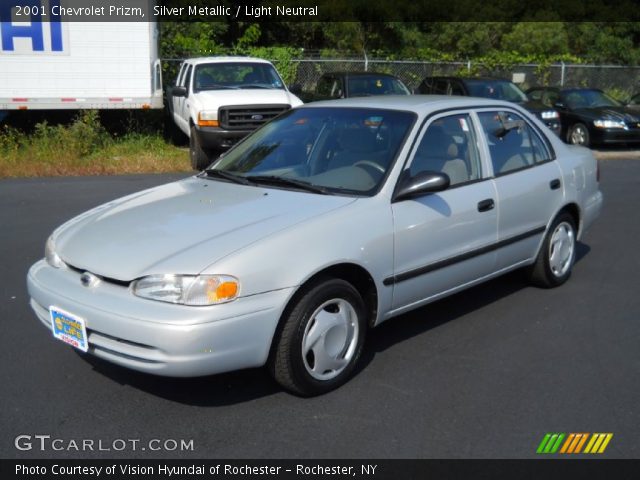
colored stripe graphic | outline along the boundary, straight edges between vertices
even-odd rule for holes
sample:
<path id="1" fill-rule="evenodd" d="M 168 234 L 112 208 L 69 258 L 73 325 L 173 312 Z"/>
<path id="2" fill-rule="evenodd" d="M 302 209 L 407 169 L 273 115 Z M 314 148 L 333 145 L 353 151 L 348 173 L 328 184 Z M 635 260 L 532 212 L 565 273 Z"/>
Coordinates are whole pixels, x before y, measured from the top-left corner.
<path id="1" fill-rule="evenodd" d="M 600 454 L 605 451 L 613 436 L 613 433 L 571 433 L 567 434 L 563 433 L 546 433 L 538 447 L 536 453 L 541 454 L 553 454 L 557 453 L 564 454 L 578 454 L 582 453 L 589 454 Z"/>
<path id="2" fill-rule="evenodd" d="M 565 433 L 547 433 L 539 445 L 537 453 L 551 454 L 556 453 L 562 442 L 565 436 Z"/>
<path id="3" fill-rule="evenodd" d="M 612 433 L 594 433 L 585 450 L 584 453 L 588 453 L 592 454 L 599 453 L 603 453 L 608 445 L 613 435 Z"/>

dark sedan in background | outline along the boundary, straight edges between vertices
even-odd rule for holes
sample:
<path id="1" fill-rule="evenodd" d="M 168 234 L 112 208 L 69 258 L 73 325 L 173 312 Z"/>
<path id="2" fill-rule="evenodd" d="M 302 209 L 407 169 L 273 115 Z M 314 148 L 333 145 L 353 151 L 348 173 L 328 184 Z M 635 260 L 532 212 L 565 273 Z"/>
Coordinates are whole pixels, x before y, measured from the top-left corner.
<path id="1" fill-rule="evenodd" d="M 290 90 L 304 102 L 348 98 L 366 96 L 391 95 L 410 95 L 410 91 L 401 80 L 390 74 L 371 72 L 339 72 L 324 73 L 317 82 L 315 90 L 311 91 L 302 91 L 300 86 L 292 86 Z"/>
<path id="2" fill-rule="evenodd" d="M 586 146 L 608 144 L 621 144 L 640 143 L 640 114 L 638 110 L 625 105 L 607 95 L 602 90 L 587 88 L 573 88 L 535 87 L 526 91 L 530 98 L 535 99 L 549 106 L 553 106 L 559 111 L 562 128 L 562 138 L 568 143 Z"/>
<path id="3" fill-rule="evenodd" d="M 530 99 L 512 82 L 505 79 L 489 77 L 479 77 L 475 78 L 435 76 L 425 78 L 416 90 L 416 93 L 428 94 L 456 95 L 491 98 L 508 101 L 518 104 L 530 111 L 543 121 L 551 130 L 560 136 L 560 128 L 559 113 L 552 107 Z"/>

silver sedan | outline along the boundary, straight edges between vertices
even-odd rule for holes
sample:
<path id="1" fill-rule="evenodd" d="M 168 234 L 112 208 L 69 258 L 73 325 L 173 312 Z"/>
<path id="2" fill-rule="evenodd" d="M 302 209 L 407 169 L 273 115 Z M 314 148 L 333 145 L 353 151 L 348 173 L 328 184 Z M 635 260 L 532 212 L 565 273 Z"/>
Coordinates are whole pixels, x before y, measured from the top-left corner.
<path id="1" fill-rule="evenodd" d="M 54 231 L 46 243 L 45 258 L 32 266 L 27 277 L 32 309 L 54 337 L 79 349 L 130 369 L 168 376 L 197 376 L 266 365 L 282 387 L 301 395 L 317 395 L 338 387 L 350 377 L 361 353 L 367 330 L 393 317 L 512 270 L 524 268 L 536 286 L 556 287 L 570 278 L 577 242 L 601 211 L 597 162 L 588 149 L 564 145 L 538 120 L 514 104 L 483 99 L 430 96 L 402 96 L 321 102 L 288 111 L 252 134 L 197 176 L 118 199 L 75 217 Z"/>

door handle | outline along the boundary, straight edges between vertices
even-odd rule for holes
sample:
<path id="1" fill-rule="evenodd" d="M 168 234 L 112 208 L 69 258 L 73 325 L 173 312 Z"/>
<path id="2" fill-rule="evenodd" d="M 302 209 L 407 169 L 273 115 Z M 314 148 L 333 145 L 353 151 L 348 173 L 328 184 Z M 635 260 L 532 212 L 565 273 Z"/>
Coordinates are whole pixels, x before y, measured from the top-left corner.
<path id="1" fill-rule="evenodd" d="M 559 189 L 561 187 L 561 183 L 560 179 L 553 179 L 555 180 L 551 180 L 549 185 L 550 187 L 550 189 L 555 190 Z"/>
<path id="2" fill-rule="evenodd" d="M 495 206 L 494 200 L 490 198 L 486 199 L 479 202 L 478 203 L 477 207 L 479 212 L 484 212 L 492 210 Z"/>

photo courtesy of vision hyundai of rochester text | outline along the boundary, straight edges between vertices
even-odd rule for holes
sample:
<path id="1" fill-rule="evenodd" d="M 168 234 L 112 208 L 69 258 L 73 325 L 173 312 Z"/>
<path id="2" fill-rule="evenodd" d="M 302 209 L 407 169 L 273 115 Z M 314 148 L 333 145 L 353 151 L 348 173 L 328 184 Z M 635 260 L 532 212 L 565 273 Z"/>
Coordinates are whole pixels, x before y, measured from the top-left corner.
<path id="1" fill-rule="evenodd" d="M 535 285 L 550 288 L 568 281 L 576 255 L 576 244 L 599 215 L 603 200 L 599 187 L 598 164 L 588 148 L 566 144 L 537 117 L 513 102 L 468 97 L 391 95 L 316 102 L 288 110 L 247 136 L 196 176 L 114 200 L 75 217 L 55 230 L 46 243 L 45 258 L 34 264 L 28 272 L 28 288 L 35 315 L 56 337 L 87 353 L 134 370 L 168 376 L 201 376 L 265 365 L 277 382 L 289 391 L 305 396 L 322 394 L 340 386 L 354 373 L 368 330 L 393 317 L 515 269 L 523 269 Z"/>

